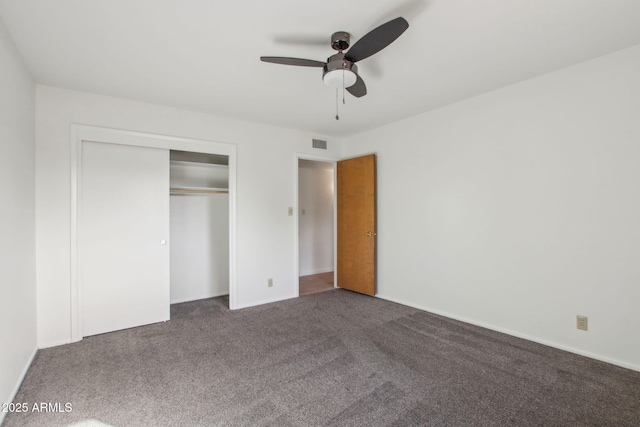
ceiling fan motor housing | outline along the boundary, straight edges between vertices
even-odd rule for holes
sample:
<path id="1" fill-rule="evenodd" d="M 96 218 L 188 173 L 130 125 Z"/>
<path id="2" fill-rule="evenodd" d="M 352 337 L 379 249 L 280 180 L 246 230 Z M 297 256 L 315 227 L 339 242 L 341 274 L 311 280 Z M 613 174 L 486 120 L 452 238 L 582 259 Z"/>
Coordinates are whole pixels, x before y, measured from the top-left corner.
<path id="1" fill-rule="evenodd" d="M 341 51 L 345 50 L 349 47 L 350 43 L 350 34 L 344 31 L 340 31 L 334 33 L 331 37 L 331 45 L 334 50 Z"/>

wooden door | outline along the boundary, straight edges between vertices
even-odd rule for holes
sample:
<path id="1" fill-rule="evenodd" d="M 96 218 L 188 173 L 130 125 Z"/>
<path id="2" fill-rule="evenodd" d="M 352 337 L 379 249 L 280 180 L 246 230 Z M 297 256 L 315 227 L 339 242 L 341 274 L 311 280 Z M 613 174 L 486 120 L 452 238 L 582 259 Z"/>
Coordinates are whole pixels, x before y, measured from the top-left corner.
<path id="1" fill-rule="evenodd" d="M 341 288 L 369 295 L 375 295 L 376 290 L 376 155 L 367 156 L 340 161 L 337 165 L 337 285 Z"/>
<path id="2" fill-rule="evenodd" d="M 169 197 L 169 150 L 93 142 L 82 142 L 81 192 L 79 218 L 79 278 L 82 306 L 82 336 L 88 336 L 168 320 L 170 309 L 170 296 Z"/>

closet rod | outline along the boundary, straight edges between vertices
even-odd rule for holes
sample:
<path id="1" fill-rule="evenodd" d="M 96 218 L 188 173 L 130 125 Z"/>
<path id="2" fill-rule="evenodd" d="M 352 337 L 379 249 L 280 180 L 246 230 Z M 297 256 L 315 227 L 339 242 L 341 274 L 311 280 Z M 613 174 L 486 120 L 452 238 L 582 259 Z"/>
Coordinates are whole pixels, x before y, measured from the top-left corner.
<path id="1" fill-rule="evenodd" d="M 170 194 L 228 194 L 229 191 L 226 189 L 219 189 L 197 188 L 170 188 Z"/>

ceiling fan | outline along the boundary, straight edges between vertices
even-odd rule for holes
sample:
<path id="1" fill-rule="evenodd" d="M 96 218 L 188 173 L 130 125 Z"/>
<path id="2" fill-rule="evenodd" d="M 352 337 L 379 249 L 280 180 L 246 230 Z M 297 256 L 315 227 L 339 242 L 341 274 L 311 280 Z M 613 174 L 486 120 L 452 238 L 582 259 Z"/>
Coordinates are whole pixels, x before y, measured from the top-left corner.
<path id="1" fill-rule="evenodd" d="M 336 32 L 331 37 L 331 47 L 338 52 L 328 58 L 326 62 L 304 59 L 284 57 L 262 56 L 260 61 L 286 65 L 323 68 L 323 80 L 329 87 L 343 88 L 356 97 L 361 97 L 367 94 L 366 85 L 359 75 L 356 63 L 373 55 L 388 46 L 400 36 L 409 26 L 408 22 L 402 17 L 398 17 L 379 26 L 371 31 L 361 38 L 350 48 L 350 34 L 343 31 Z M 348 49 L 346 53 L 342 52 Z"/>

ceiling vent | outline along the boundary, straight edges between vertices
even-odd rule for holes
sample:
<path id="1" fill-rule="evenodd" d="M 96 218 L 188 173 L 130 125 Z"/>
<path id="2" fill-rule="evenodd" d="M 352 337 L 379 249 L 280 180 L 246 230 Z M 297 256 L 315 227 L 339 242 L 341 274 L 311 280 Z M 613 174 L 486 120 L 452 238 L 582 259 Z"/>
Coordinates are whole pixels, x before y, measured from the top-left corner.
<path id="1" fill-rule="evenodd" d="M 314 148 L 327 150 L 327 142 L 326 140 L 312 139 L 312 147 Z"/>

